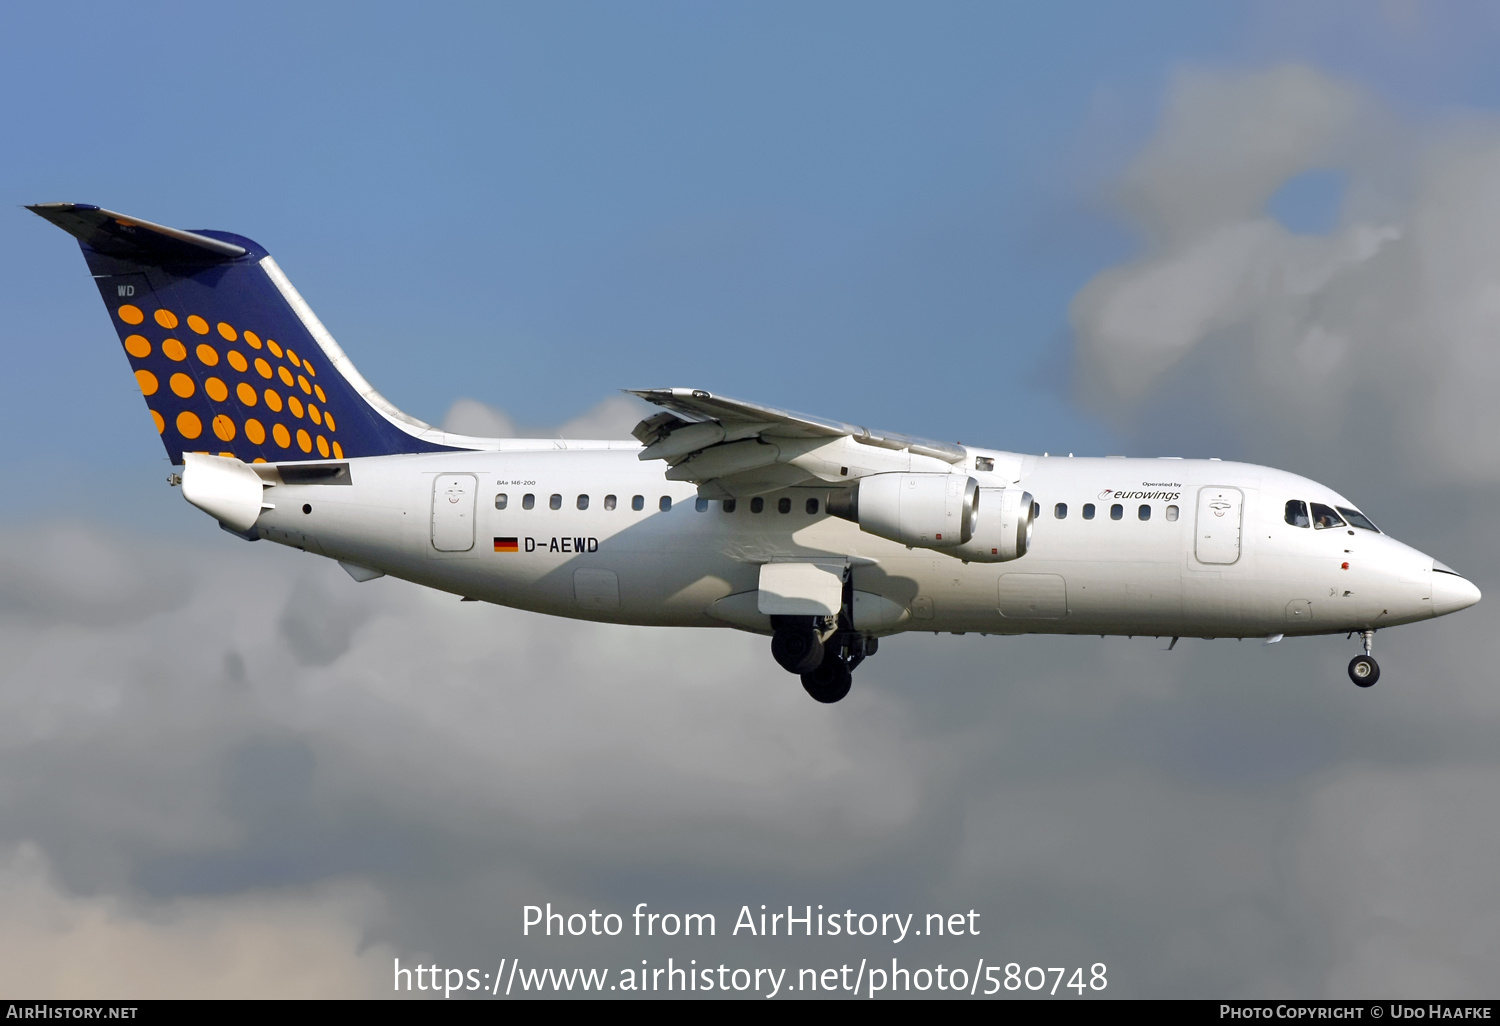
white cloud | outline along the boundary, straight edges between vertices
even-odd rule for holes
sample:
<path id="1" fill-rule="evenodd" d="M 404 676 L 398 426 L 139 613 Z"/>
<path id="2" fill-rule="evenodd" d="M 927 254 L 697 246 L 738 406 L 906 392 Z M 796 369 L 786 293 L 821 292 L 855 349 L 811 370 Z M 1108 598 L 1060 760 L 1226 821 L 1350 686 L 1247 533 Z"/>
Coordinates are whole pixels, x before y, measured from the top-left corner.
<path id="1" fill-rule="evenodd" d="M 0 991 L 35 998 L 87 999 L 379 997 L 389 995 L 393 954 L 386 945 L 370 944 L 359 924 L 379 918 L 380 899 L 369 887 L 319 887 L 308 891 L 208 899 L 181 899 L 140 908 L 109 894 L 89 897 L 72 894 L 57 885 L 38 846 L 21 843 L 0 857 Z"/>
<path id="2" fill-rule="evenodd" d="M 31 852 L 0 875 L 14 875 L 11 939 L 35 938 L 37 954 L 57 992 L 73 994 L 74 966 L 135 943 L 140 958 L 119 958 L 120 974 L 141 969 L 139 988 L 115 993 L 311 993 L 362 994 L 367 926 L 406 957 L 435 937 L 452 951 L 468 929 L 512 934 L 522 903 L 576 892 L 598 905 L 603 881 L 691 861 L 718 874 L 791 875 L 858 867 L 919 812 L 926 755 L 904 738 L 896 703 L 876 692 L 839 711 L 815 706 L 770 658 L 766 640 L 721 630 L 675 631 L 575 622 L 460 601 L 388 578 L 359 586 L 329 561 L 265 544 L 226 540 L 210 549 L 178 548 L 174 561 L 193 568 L 178 609 L 141 615 L 100 615 L 87 629 L 59 616 L 40 621 L 31 609 L 0 618 L 0 845 Z M 111 536 L 69 527 L 60 540 L 81 540 L 72 566 L 53 531 L 31 548 L 61 576 L 86 575 L 89 559 Z M 443 896 L 397 923 L 360 917 L 387 900 L 410 910 L 414 895 L 436 885 Z M 441 911 L 469 888 L 483 895 L 444 929 Z M 195 961 L 169 957 L 194 937 L 202 943 Z M 489 962 L 478 943 L 460 954 Z M 56 877 L 37 869 L 43 851 Z"/>
<path id="3" fill-rule="evenodd" d="M 478 437 L 493 438 L 517 437 L 517 427 L 506 414 L 477 400 L 469 398 L 459 398 L 451 405 L 442 422 L 442 428 L 447 431 Z"/>
<path id="4" fill-rule="evenodd" d="M 443 421 L 443 428 L 449 431 L 483 437 L 531 437 L 596 440 L 601 439 L 629 439 L 632 430 L 639 421 L 659 411 L 634 396 L 620 394 L 607 397 L 583 413 L 555 427 L 519 428 L 508 415 L 475 399 L 461 398 L 453 403 Z"/>
<path id="5" fill-rule="evenodd" d="M 382 993 L 390 956 L 486 966 L 502 955 L 611 964 L 670 952 L 654 946 L 541 946 L 517 938 L 522 903 L 628 910 L 637 900 L 730 914 L 742 903 L 809 901 L 906 911 L 981 908 L 997 948 L 1042 947 L 1074 959 L 1116 963 L 1120 994 L 1238 993 L 1278 981 L 1282 994 L 1345 986 L 1367 994 L 1365 949 L 1351 944 L 1367 914 L 1351 897 L 1329 890 L 1326 922 L 1305 920 L 1343 838 L 1361 839 L 1361 823 L 1297 801 L 1296 782 L 1335 779 L 1341 748 L 1397 753 L 1383 780 L 1449 809 L 1402 843 L 1402 858 L 1421 859 L 1451 834 L 1461 802 L 1477 817 L 1496 817 L 1477 784 L 1452 789 L 1422 751 L 1445 750 L 1455 708 L 1486 738 L 1495 705 L 1463 699 L 1488 687 L 1434 628 L 1399 643 L 1375 697 L 1342 680 L 1342 656 L 1320 641 L 1258 646 L 1077 639 L 896 638 L 859 671 L 855 694 L 837 707 L 816 706 L 770 659 L 765 639 L 726 631 L 637 628 L 561 620 L 471 603 L 387 578 L 355 585 L 330 560 L 230 538 L 172 548 L 182 600 L 129 617 L 104 610 L 89 627 L 0 601 L 0 851 L 0 942 L 36 952 L 13 965 L 76 996 L 75 968 L 103 958 L 136 979 L 138 993 Z M 159 558 L 157 545 L 80 527 L 31 533 L 10 558 L 36 563 L 16 580 L 86 580 L 91 554 L 110 547 L 126 562 Z M 1392 912 L 1403 931 L 1489 922 L 1500 904 L 1475 863 L 1446 870 L 1471 885 L 1469 906 Z M 1459 981 L 1471 971 L 1463 951 L 1438 948 L 1423 957 Z M 1275 867 L 1306 837 L 1298 878 L 1285 883 Z M 788 947 L 776 956 L 828 960 L 834 947 Z M 1341 939 L 1337 967 L 1321 954 L 1326 938 Z"/>
<path id="6" fill-rule="evenodd" d="M 1131 421 L 1148 409 L 1207 410 L 1256 443 L 1261 459 L 1294 453 L 1307 465 L 1351 460 L 1372 470 L 1393 446 L 1403 476 L 1467 484 L 1500 482 L 1500 452 L 1488 441 L 1500 434 L 1500 408 L 1489 399 L 1500 385 L 1500 202 L 1493 184 L 1500 171 L 1500 124 L 1477 120 L 1428 134 L 1398 124 L 1356 87 L 1304 67 L 1254 73 L 1185 75 L 1177 81 L 1161 128 L 1120 181 L 1119 202 L 1143 233 L 1143 254 L 1096 276 L 1076 297 L 1071 311 L 1085 390 Z M 1339 225 L 1325 235 L 1293 233 L 1266 213 L 1266 204 L 1281 186 L 1304 171 L 1344 171 L 1349 181 Z"/>
<path id="7" fill-rule="evenodd" d="M 1281 184 L 1298 173 L 1347 160 L 1366 146 L 1366 135 L 1376 130 L 1377 113 L 1359 89 L 1306 67 L 1291 66 L 1245 75 L 1185 71 L 1175 81 L 1159 131 L 1125 174 L 1120 186 L 1122 200 L 1148 231 L 1155 244 L 1169 250 L 1202 238 L 1227 224 L 1258 217 Z"/>
<path id="8" fill-rule="evenodd" d="M 1500 885 L 1493 876 L 1493 853 L 1500 848 L 1500 823 L 1492 813 L 1500 778 L 1495 766 L 1448 766 L 1417 771 L 1350 767 L 1335 774 L 1309 794 L 1297 849 L 1297 884 L 1324 921 L 1331 925 L 1333 963 L 1327 980 L 1327 996 L 1358 993 L 1415 999 L 1437 995 L 1452 998 L 1484 998 L 1494 991 L 1494 952 L 1500 949 Z"/>

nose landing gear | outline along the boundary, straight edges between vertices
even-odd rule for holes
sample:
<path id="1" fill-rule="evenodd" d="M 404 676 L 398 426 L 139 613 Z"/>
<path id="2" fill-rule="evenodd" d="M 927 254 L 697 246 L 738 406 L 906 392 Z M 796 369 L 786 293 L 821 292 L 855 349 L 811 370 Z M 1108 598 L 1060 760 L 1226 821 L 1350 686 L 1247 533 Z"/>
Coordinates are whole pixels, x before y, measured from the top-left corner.
<path id="1" fill-rule="evenodd" d="M 1380 678 L 1380 667 L 1371 655 L 1374 630 L 1363 630 L 1361 634 L 1365 654 L 1356 657 L 1349 663 L 1348 672 L 1351 679 L 1357 686 L 1365 688 L 1373 686 Z"/>

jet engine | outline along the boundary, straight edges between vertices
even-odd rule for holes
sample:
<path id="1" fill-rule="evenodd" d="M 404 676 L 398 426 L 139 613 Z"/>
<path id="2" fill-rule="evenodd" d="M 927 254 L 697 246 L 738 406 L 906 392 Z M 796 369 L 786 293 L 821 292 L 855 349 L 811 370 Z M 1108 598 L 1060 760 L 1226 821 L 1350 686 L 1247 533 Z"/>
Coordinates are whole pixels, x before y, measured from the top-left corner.
<path id="1" fill-rule="evenodd" d="M 888 473 L 862 478 L 853 488 L 829 495 L 828 513 L 859 524 L 861 530 L 913 547 L 950 549 L 967 543 L 974 534 L 979 488 L 973 478 L 950 474 L 926 473 Z"/>
<path id="2" fill-rule="evenodd" d="M 975 479 L 952 474 L 890 473 L 862 478 L 853 488 L 829 494 L 828 513 L 859 524 L 861 530 L 913 547 L 931 548 L 966 561 L 1001 562 L 1025 556 L 1030 544 L 1033 520 L 1033 495 L 1015 488 L 979 488 Z"/>
<path id="3" fill-rule="evenodd" d="M 1019 558 L 1027 553 L 1031 540 L 1035 506 L 1032 494 L 1018 488 L 979 488 L 976 503 L 975 528 L 971 538 L 956 549 L 945 550 L 947 554 L 966 561 L 983 562 L 1003 562 Z"/>

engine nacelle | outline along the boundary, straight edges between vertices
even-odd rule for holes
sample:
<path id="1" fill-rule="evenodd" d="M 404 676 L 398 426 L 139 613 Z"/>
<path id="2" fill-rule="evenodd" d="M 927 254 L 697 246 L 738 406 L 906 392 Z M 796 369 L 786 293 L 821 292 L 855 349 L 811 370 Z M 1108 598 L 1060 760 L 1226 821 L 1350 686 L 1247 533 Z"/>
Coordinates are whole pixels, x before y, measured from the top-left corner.
<path id="1" fill-rule="evenodd" d="M 976 500 L 976 526 L 972 537 L 957 549 L 945 550 L 945 554 L 967 561 L 984 562 L 1004 562 L 1024 556 L 1029 549 L 1034 519 L 1034 499 L 1031 493 L 1015 488 L 979 488 Z"/>
<path id="2" fill-rule="evenodd" d="M 974 534 L 979 489 L 975 480 L 961 475 L 934 473 L 888 473 L 862 478 L 853 489 L 829 496 L 828 510 L 831 514 L 857 523 L 862 530 L 909 546 L 949 550 L 968 542 Z"/>

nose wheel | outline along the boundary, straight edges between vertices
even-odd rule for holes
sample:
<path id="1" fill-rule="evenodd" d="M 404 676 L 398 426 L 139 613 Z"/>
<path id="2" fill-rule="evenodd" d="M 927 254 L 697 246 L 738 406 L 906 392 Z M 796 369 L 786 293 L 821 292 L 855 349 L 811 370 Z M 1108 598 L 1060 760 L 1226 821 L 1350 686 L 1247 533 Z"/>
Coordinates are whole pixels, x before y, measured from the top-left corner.
<path id="1" fill-rule="evenodd" d="M 1364 654 L 1357 656 L 1349 662 L 1348 673 L 1351 679 L 1357 686 L 1365 688 L 1372 687 L 1380 678 L 1380 667 L 1371 654 L 1374 630 L 1366 630 L 1361 632 Z"/>

